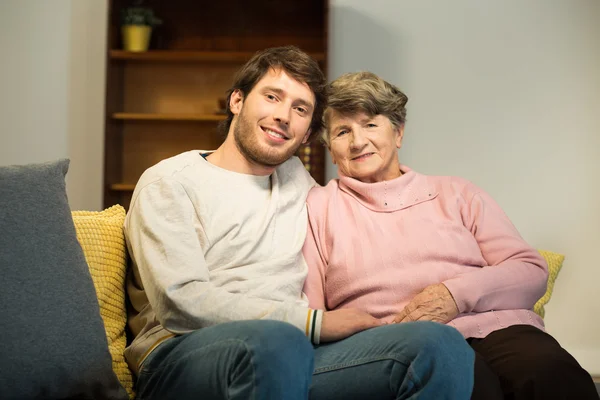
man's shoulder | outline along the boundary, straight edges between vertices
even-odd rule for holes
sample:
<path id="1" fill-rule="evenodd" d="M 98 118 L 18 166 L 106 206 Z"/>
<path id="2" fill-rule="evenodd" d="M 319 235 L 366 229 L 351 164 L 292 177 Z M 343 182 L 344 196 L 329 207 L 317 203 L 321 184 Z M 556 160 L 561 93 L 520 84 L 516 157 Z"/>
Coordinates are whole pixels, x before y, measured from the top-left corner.
<path id="1" fill-rule="evenodd" d="M 138 185 L 144 185 L 161 179 L 167 177 L 172 177 L 183 171 L 190 166 L 197 166 L 199 163 L 204 162 L 201 155 L 202 151 L 198 150 L 192 150 L 171 157 L 163 160 L 145 170 L 139 180 Z"/>
<path id="2" fill-rule="evenodd" d="M 308 172 L 303 164 L 298 157 L 294 156 L 277 167 L 276 171 L 279 181 L 284 184 L 294 183 L 302 187 L 309 189 L 317 184 Z"/>
<path id="3" fill-rule="evenodd" d="M 132 198 L 132 203 L 142 191 L 147 191 L 151 187 L 163 187 L 184 184 L 190 180 L 188 176 L 193 176 L 196 180 L 201 179 L 204 174 L 198 174 L 197 169 L 201 167 L 206 162 L 201 155 L 203 151 L 199 150 L 191 150 L 163 160 L 145 170 L 137 182 Z M 194 168 L 194 173 L 186 173 L 190 168 Z"/>

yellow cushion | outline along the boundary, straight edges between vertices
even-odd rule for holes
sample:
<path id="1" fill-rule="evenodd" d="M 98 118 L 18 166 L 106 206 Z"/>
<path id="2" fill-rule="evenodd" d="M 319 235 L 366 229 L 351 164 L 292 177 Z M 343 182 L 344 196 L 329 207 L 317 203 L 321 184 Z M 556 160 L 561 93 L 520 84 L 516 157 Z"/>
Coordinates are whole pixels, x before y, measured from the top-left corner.
<path id="1" fill-rule="evenodd" d="M 126 252 L 124 236 L 122 228 L 125 216 L 125 211 L 123 207 L 117 205 L 100 212 L 78 211 L 72 212 L 78 240 L 83 250 L 94 284 L 99 303 L 101 316 L 103 320 L 105 328 L 112 361 L 113 370 L 131 398 L 134 398 L 133 387 L 133 377 L 123 356 L 126 345 L 126 336 L 125 329 L 127 318 L 125 300 Z"/>
<path id="2" fill-rule="evenodd" d="M 562 267 L 565 256 L 563 255 L 548 251 L 542 250 L 538 250 L 539 252 L 546 261 L 548 265 L 548 272 L 549 272 L 547 288 L 546 292 L 538 301 L 534 306 L 534 311 L 544 319 L 545 313 L 544 306 L 549 302 L 554 286 L 558 274 Z"/>

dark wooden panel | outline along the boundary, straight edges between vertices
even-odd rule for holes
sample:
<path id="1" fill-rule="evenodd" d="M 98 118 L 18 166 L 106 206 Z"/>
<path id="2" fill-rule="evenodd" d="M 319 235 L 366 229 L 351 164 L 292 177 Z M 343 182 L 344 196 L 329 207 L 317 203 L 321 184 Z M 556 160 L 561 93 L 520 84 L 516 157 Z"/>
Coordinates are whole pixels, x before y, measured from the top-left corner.
<path id="1" fill-rule="evenodd" d="M 153 31 L 150 52 L 134 54 L 121 51 L 120 14 L 123 8 L 131 4 L 132 0 L 110 0 L 108 21 L 105 147 L 104 205 L 108 206 L 119 203 L 127 207 L 131 196 L 130 186 L 118 186 L 122 184 L 134 185 L 143 170 L 163 158 L 191 149 L 215 149 L 223 140 L 216 131 L 218 98 L 223 97 L 234 73 L 254 52 L 268 47 L 293 44 L 314 55 L 325 71 L 327 64 L 328 0 L 293 1 L 283 0 L 225 0 L 217 1 L 195 0 L 145 0 L 144 4 L 152 7 L 156 14 L 164 23 Z M 298 155 L 318 182 L 324 184 L 324 148 L 317 142 L 299 149 Z"/>
<path id="2" fill-rule="evenodd" d="M 147 2 L 164 22 L 156 31 L 152 44 L 159 49 L 196 50 L 221 50 L 254 51 L 269 47 L 290 44 L 297 45 L 307 51 L 320 51 L 324 49 L 322 40 L 326 22 L 323 12 L 324 0 L 299 1 L 279 0 L 222 0 L 218 1 L 178 0 L 154 0 Z"/>

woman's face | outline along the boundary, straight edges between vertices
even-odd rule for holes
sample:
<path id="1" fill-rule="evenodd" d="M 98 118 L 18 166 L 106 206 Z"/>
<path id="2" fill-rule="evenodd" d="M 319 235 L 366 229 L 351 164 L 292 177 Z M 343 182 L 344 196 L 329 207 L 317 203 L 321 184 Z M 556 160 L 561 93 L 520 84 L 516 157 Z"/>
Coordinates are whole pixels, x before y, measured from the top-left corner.
<path id="1" fill-rule="evenodd" d="M 350 116 L 343 115 L 333 111 L 330 117 L 329 126 L 329 138 L 330 144 L 329 148 L 334 164 L 336 164 L 343 175 L 368 183 L 378 182 L 393 179 L 401 175 L 398 158 L 397 150 L 401 147 L 403 135 L 403 127 L 395 128 L 387 117 L 380 115 L 370 117 L 364 113 L 360 113 Z"/>

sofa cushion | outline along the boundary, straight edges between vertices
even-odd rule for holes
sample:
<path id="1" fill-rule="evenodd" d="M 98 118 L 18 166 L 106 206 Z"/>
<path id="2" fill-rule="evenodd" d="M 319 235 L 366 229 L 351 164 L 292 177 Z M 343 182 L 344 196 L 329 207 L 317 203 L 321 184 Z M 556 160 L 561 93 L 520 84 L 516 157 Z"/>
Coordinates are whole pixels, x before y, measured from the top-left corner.
<path id="1" fill-rule="evenodd" d="M 545 313 L 544 306 L 548 303 L 551 297 L 556 279 L 562 267 L 565 256 L 554 252 L 542 250 L 538 250 L 538 251 L 546 261 L 548 265 L 548 276 L 547 289 L 545 293 L 537 302 L 534 306 L 534 311 L 544 319 Z"/>
<path id="2" fill-rule="evenodd" d="M 127 394 L 111 368 L 111 359 L 93 284 L 82 250 L 77 240 L 65 189 L 65 178 L 69 163 L 68 159 L 55 162 L 20 166 L 0 167 L 0 273 L 2 277 L 2 289 L 0 293 L 0 318 L 2 322 L 0 348 L 0 399 L 127 399 Z"/>
<path id="3" fill-rule="evenodd" d="M 83 250 L 95 288 L 100 308 L 100 314 L 104 323 L 109 349 L 112 359 L 113 370 L 128 393 L 130 398 L 134 398 L 132 374 L 124 358 L 124 352 L 126 345 L 126 334 L 125 330 L 127 319 L 125 296 L 125 286 L 127 254 L 123 229 L 123 225 L 126 213 L 124 207 L 116 205 L 100 212 L 88 211 L 76 211 L 72 213 L 78 240 Z"/>

